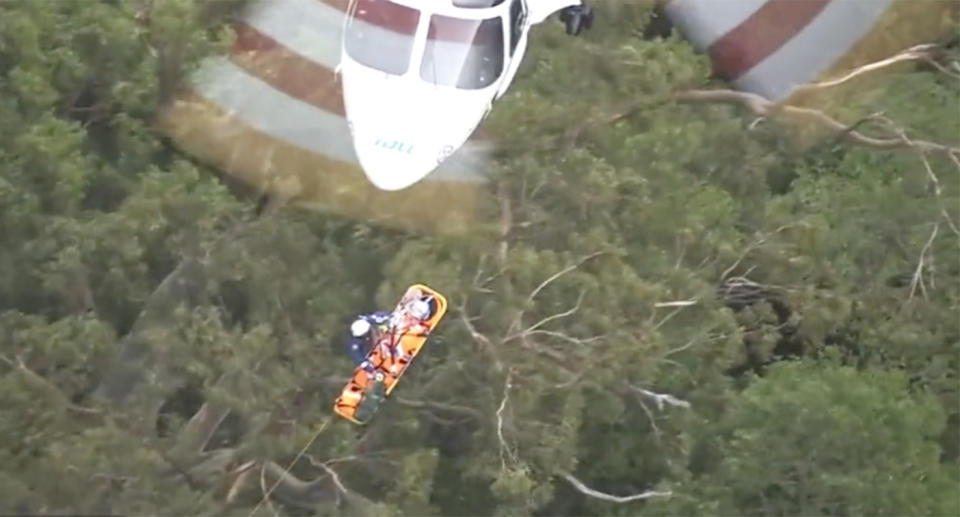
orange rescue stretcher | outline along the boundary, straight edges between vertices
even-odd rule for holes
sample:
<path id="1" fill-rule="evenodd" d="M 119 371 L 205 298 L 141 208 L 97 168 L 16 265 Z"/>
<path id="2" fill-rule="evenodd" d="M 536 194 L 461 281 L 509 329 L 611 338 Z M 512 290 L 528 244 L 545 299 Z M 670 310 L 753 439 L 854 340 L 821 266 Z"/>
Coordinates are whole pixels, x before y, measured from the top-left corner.
<path id="1" fill-rule="evenodd" d="M 385 398 L 389 396 L 414 359 L 419 354 L 429 335 L 445 315 L 448 305 L 445 297 L 426 285 L 416 284 L 409 287 L 391 315 L 390 323 L 384 331 L 377 330 L 375 344 L 367 354 L 366 360 L 374 366 L 374 374 L 369 373 L 359 366 L 355 368 L 353 376 L 336 400 L 333 412 L 354 423 L 362 425 L 368 422 Z M 418 299 L 426 301 L 431 309 L 429 317 L 425 320 L 416 319 L 408 311 L 409 304 Z"/>

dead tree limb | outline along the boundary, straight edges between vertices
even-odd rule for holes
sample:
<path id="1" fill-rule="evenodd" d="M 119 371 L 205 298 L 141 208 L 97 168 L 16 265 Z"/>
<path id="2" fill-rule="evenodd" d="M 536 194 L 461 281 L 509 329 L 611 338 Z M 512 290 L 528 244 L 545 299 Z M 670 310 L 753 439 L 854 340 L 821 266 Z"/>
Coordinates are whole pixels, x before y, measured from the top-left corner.
<path id="1" fill-rule="evenodd" d="M 911 148 L 923 151 L 948 152 L 960 152 L 960 147 L 952 146 L 925 140 L 906 141 L 898 136 L 894 138 L 879 138 L 866 135 L 839 121 L 821 110 L 775 103 L 757 94 L 726 89 L 716 89 L 712 90 L 691 90 L 678 93 L 674 97 L 674 101 L 685 104 L 729 104 L 742 106 L 755 115 L 768 118 L 778 115 L 783 115 L 815 121 L 837 132 L 845 135 L 846 139 L 856 144 L 877 149 L 896 149 Z"/>
<path id="2" fill-rule="evenodd" d="M 910 291 L 908 300 L 913 298 L 916 293 L 918 286 L 925 299 L 928 295 L 923 277 L 923 271 L 929 260 L 927 257 L 930 252 L 933 243 L 937 235 L 939 227 L 939 223 L 935 223 L 930 236 L 921 250 L 913 276 L 910 285 Z"/>
<path id="3" fill-rule="evenodd" d="M 734 263 L 732 264 L 723 271 L 720 277 L 720 282 L 725 281 L 730 274 L 735 270 L 746 257 L 748 254 L 764 245 L 771 236 L 800 225 L 803 223 L 789 223 L 780 226 L 768 234 L 762 235 L 755 241 L 748 245 Z"/>
<path id="4" fill-rule="evenodd" d="M 51 381 L 29 368 L 19 355 L 15 357 L 15 361 L 0 353 L 0 359 L 19 372 L 27 378 L 33 384 L 39 388 L 53 395 L 55 399 L 69 411 L 75 413 L 83 415 L 101 415 L 101 411 L 97 409 L 82 406 L 72 403 L 67 395 Z"/>
<path id="5" fill-rule="evenodd" d="M 217 404 L 205 402 L 201 406 L 180 431 L 175 444 L 169 452 L 171 457 L 189 461 L 189 459 L 198 455 L 202 452 L 217 429 L 230 412 L 230 408 Z"/>
<path id="6" fill-rule="evenodd" d="M 307 484 L 290 474 L 290 470 L 305 453 L 323 431 L 329 423 L 329 418 L 314 432 L 310 439 L 298 453 L 285 470 L 270 461 L 264 462 L 263 467 L 273 470 L 277 478 L 276 482 L 267 490 L 263 494 L 263 496 L 256 506 L 252 509 L 249 515 L 252 516 L 262 504 L 268 501 L 273 491 L 282 485 L 286 489 L 292 490 L 296 493 L 302 494 L 310 492 L 315 489 L 316 480 Z"/>
<path id="7" fill-rule="evenodd" d="M 890 57 L 863 65 L 838 78 L 830 80 L 806 84 L 793 89 L 794 93 L 837 86 L 864 74 L 880 70 L 901 62 L 916 61 L 922 61 L 935 64 L 939 68 L 943 68 L 934 58 L 943 47 L 939 44 L 926 43 L 913 46 Z M 953 75 L 946 71 L 947 75 Z"/>
<path id="8" fill-rule="evenodd" d="M 924 152 L 918 152 L 920 158 L 927 174 L 934 186 L 934 191 L 941 214 L 951 231 L 958 236 L 960 236 L 960 230 L 943 204 L 942 197 L 942 191 L 940 182 Z M 950 156 L 957 159 L 951 152 Z"/>
<path id="9" fill-rule="evenodd" d="M 659 410 L 663 410 L 665 404 L 671 405 L 677 407 L 690 408 L 691 406 L 689 402 L 666 393 L 657 393 L 638 387 L 630 385 L 630 389 L 644 396 L 651 398 L 655 400 Z"/>
<path id="10" fill-rule="evenodd" d="M 529 305 L 540 292 L 554 281 L 578 268 L 586 262 L 605 253 L 604 251 L 595 252 L 583 257 L 572 264 L 555 273 L 547 278 L 536 287 L 528 296 L 524 305 Z M 524 312 L 522 309 L 518 314 L 511 328 L 515 331 L 519 329 Z"/>
<path id="11" fill-rule="evenodd" d="M 505 342 L 511 341 L 525 335 L 529 335 L 531 332 L 535 331 L 547 323 L 573 315 L 580 309 L 585 292 L 581 292 L 575 305 L 571 308 L 565 311 L 548 316 L 543 318 L 536 323 L 528 327 L 524 330 L 513 334 L 503 339 Z"/>
<path id="12" fill-rule="evenodd" d="M 583 494 L 593 498 L 609 502 L 621 504 L 646 499 L 653 497 L 668 497 L 672 495 L 672 491 L 647 491 L 627 496 L 617 496 L 598 491 L 587 486 L 585 484 L 568 472 L 561 471 L 557 473 L 570 483 L 576 489 Z"/>
<path id="13" fill-rule="evenodd" d="M 493 360 L 494 367 L 498 372 L 503 370 L 503 366 L 496 352 L 495 347 L 490 339 L 486 336 L 478 331 L 472 323 L 466 312 L 466 301 L 464 300 L 458 309 L 461 322 L 473 339 Z"/>
<path id="14" fill-rule="evenodd" d="M 503 396 L 500 404 L 496 412 L 497 426 L 497 435 L 500 447 L 499 450 L 502 470 L 506 470 L 507 458 L 508 456 L 511 462 L 516 462 L 516 456 L 506 442 L 504 437 L 503 428 L 504 421 L 503 414 L 509 399 L 509 395 L 512 385 L 511 381 L 513 373 L 509 371 L 504 383 Z"/>

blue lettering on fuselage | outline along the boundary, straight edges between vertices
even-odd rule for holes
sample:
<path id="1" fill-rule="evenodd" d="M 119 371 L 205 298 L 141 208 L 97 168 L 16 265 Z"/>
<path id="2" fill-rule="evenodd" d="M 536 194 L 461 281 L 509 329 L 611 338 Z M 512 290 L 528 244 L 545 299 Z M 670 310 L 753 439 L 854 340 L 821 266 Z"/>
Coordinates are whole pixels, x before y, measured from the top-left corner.
<path id="1" fill-rule="evenodd" d="M 413 144 L 407 144 L 398 140 L 386 140 L 378 138 L 373 145 L 389 150 L 394 150 L 403 153 L 412 154 Z"/>

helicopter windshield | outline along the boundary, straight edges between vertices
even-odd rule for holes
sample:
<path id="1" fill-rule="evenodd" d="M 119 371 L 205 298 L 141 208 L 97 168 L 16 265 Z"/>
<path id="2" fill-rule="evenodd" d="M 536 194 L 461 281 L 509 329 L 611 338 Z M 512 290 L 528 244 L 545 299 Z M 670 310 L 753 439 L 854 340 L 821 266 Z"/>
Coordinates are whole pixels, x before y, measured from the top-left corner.
<path id="1" fill-rule="evenodd" d="M 357 0 L 355 10 L 346 27 L 344 49 L 351 58 L 364 65 L 390 74 L 401 75 L 407 72 L 411 58 L 415 35 L 420 16 L 419 11 L 387 0 Z"/>
<path id="2" fill-rule="evenodd" d="M 431 17 L 420 73 L 422 79 L 431 83 L 463 89 L 481 89 L 493 84 L 502 74 L 504 62 L 504 38 L 502 20 L 498 17 L 482 20 L 465 19 L 439 15 Z"/>

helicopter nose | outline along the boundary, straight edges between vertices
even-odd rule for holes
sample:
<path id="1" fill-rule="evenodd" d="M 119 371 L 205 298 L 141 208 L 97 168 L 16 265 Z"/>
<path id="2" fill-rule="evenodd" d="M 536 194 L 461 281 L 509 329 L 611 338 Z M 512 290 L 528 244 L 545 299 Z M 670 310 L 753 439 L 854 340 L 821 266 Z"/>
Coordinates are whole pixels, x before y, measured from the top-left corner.
<path id="1" fill-rule="evenodd" d="M 488 99 L 453 89 L 438 89 L 434 85 L 404 78 L 390 77 L 345 67 L 343 71 L 343 89 L 346 117 L 351 128 L 355 153 L 362 169 L 371 183 L 381 190 L 402 190 L 420 181 L 463 145 L 485 113 Z"/>
<path id="2" fill-rule="evenodd" d="M 453 148 L 450 144 L 444 145 L 438 142 L 438 135 L 423 131 L 418 131 L 410 127 L 399 127 L 386 123 L 382 119 L 372 120 L 357 119 L 352 121 L 354 129 L 354 148 L 360 165 L 370 182 L 380 189 L 392 191 L 406 188 L 421 180 L 438 167 L 443 160 L 443 147 Z"/>

